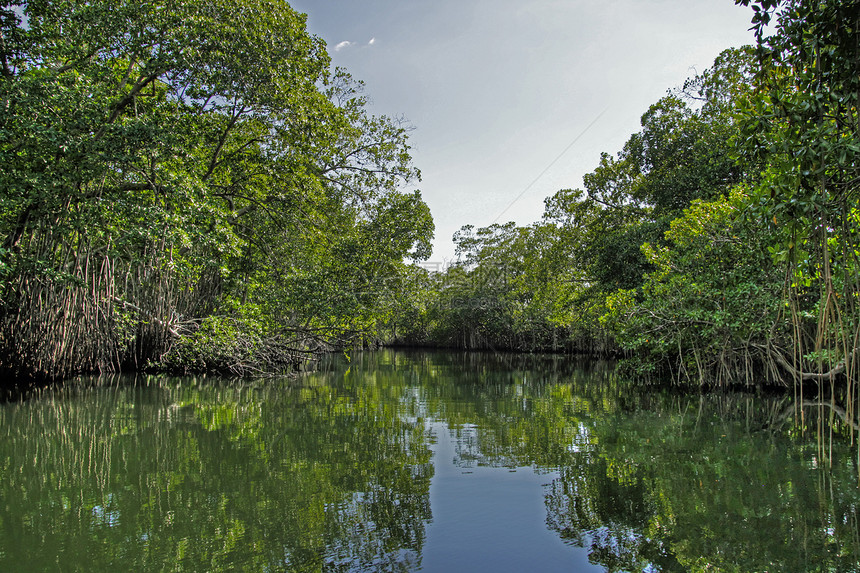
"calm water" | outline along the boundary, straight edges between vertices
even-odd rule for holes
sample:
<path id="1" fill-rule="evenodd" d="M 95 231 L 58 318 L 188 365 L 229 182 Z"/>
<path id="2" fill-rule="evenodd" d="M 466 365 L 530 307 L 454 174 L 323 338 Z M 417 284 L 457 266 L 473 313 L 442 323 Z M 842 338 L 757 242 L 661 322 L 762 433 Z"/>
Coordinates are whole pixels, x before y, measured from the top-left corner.
<path id="1" fill-rule="evenodd" d="M 471 354 L 381 352 L 334 360 L 299 378 L 242 383 L 209 379 L 149 377 L 82 380 L 0 406 L 0 571 L 638 571 L 753 572 L 860 571 L 860 499 L 856 450 L 846 429 L 824 430 L 824 441 L 816 438 L 818 424 L 829 420 L 829 411 L 807 406 L 800 417 L 790 398 L 723 395 L 705 397 L 635 391 L 604 365 L 583 366 L 560 359 Z"/>

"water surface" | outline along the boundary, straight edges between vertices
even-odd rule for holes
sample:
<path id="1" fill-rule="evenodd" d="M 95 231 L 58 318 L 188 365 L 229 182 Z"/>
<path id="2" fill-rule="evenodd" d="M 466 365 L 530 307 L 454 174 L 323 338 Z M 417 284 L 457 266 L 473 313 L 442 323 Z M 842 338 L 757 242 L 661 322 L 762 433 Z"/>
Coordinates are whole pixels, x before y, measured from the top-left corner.
<path id="1" fill-rule="evenodd" d="M 831 421 L 830 409 L 796 408 L 791 398 L 727 394 L 696 396 L 641 390 L 618 377 L 609 364 L 582 364 L 555 357 L 498 356 L 489 354 L 382 352 L 329 360 L 317 371 L 299 377 L 253 381 L 143 376 L 77 380 L 0 406 L 0 570 L 5 571 L 697 571 L 860 571 L 860 494 L 857 485 L 857 450 L 847 429 L 818 430 L 818 424 Z"/>

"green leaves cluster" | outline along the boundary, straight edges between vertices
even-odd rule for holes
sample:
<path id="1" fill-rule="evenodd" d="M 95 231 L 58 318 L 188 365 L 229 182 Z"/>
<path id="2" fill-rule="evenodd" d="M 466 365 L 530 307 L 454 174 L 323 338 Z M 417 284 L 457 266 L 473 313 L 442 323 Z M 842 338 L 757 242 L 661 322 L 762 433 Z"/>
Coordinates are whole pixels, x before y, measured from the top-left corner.
<path id="1" fill-rule="evenodd" d="M 455 236 L 460 264 L 436 280 L 442 316 L 453 332 L 430 328 L 430 338 L 448 345 L 471 346 L 474 338 L 485 346 L 526 350 L 568 350 L 607 354 L 634 353 L 657 365 L 676 353 L 687 356 L 692 344 L 713 362 L 713 355 L 732 349 L 737 338 L 760 343 L 772 324 L 774 313 L 773 288 L 759 304 L 747 308 L 744 298 L 764 284 L 774 284 L 771 262 L 744 204 L 750 192 L 737 187 L 753 177 L 729 143 L 741 133 L 734 113 L 739 101 L 747 100 L 756 62 L 752 49 L 726 50 L 709 69 L 655 103 L 641 118 L 642 127 L 615 156 L 603 153 L 595 170 L 585 176 L 583 190 L 562 190 L 546 200 L 543 220 L 530 226 L 496 225 L 481 229 L 465 227 Z M 481 279 L 501 268 L 506 280 L 493 282 Z M 448 301 L 460 299 L 469 303 L 459 306 Z M 427 315 L 430 324 L 440 319 Z"/>
<path id="2" fill-rule="evenodd" d="M 652 364 L 658 364 L 670 357 L 675 360 L 673 370 L 677 375 L 705 382 L 760 384 L 766 381 L 764 377 L 753 378 L 753 364 L 762 362 L 759 346 L 776 337 L 786 334 L 779 327 L 782 304 L 782 274 L 774 265 L 768 250 L 768 236 L 761 232 L 760 222 L 749 217 L 748 209 L 749 195 L 744 187 L 738 187 L 728 197 L 709 202 L 695 201 L 681 218 L 672 221 L 665 246 L 642 245 L 642 249 L 655 269 L 637 292 L 623 291 L 608 298 L 614 303 L 602 319 L 616 335 L 618 342 Z"/>
<path id="3" fill-rule="evenodd" d="M 448 324 L 460 323 L 459 338 L 442 334 L 443 343 L 465 345 L 470 332 L 496 346 L 534 350 L 563 348 L 615 354 L 631 358 L 641 372 L 669 371 L 674 380 L 726 384 L 838 383 L 855 393 L 860 352 L 860 166 L 860 75 L 860 9 L 855 3 L 836 0 L 737 1 L 752 8 L 758 46 L 724 51 L 707 70 L 653 104 L 642 117 L 641 127 L 616 155 L 602 154 L 595 170 L 584 177 L 582 191 L 563 190 L 547 200 L 544 220 L 526 228 L 497 225 L 484 229 L 465 228 L 457 237 L 462 264 L 437 281 L 437 301 L 460 296 L 472 301 L 493 301 L 493 317 L 444 305 Z M 511 271 L 511 280 L 480 291 L 454 281 L 455 276 L 477 277 L 498 265 Z"/>
<path id="4" fill-rule="evenodd" d="M 339 343 L 357 334 L 371 338 L 387 280 L 405 273 L 404 258 L 426 258 L 434 223 L 419 194 L 400 191 L 420 175 L 411 164 L 406 121 L 368 115 L 361 84 L 341 70 L 332 71 L 323 41 L 305 32 L 305 18 L 282 0 L 186 3 L 157 0 L 134 2 L 45 1 L 2 4 L 2 76 L 0 88 L 0 239 L 2 258 L 0 290 L 0 345 L 6 358 L 0 366 L 22 375 L 60 376 L 73 371 L 155 361 L 185 336 L 197 336 L 201 321 L 248 321 L 242 308 L 258 308 L 264 339 L 292 335 L 298 348 Z M 135 314 L 128 345 L 117 336 L 119 312 Z M 81 309 L 63 315 L 39 305 L 46 297 L 58 304 Z M 96 350 L 82 350 L 80 339 L 93 337 Z M 37 315 L 24 325 L 22 314 Z"/>
<path id="5" fill-rule="evenodd" d="M 849 389 L 856 380 L 860 278 L 858 218 L 858 155 L 860 151 L 860 80 L 855 73 L 860 52 L 860 9 L 852 2 L 752 2 L 758 26 L 772 14 L 776 22 L 773 35 L 765 37 L 759 26 L 759 57 L 761 64 L 756 79 L 759 95 L 741 110 L 743 133 L 740 151 L 761 161 L 766 166 L 753 203 L 758 212 L 772 221 L 775 237 L 770 249 L 774 259 L 786 268 L 790 311 L 797 334 L 782 354 L 794 354 L 794 378 L 832 381 L 832 376 L 813 376 L 817 373 L 847 374 Z"/>

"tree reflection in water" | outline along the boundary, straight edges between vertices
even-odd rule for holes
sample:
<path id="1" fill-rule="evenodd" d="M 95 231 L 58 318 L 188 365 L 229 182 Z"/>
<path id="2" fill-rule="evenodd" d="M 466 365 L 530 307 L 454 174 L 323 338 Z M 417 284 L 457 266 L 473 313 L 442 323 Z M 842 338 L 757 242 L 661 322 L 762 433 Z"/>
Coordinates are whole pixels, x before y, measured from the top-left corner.
<path id="1" fill-rule="evenodd" d="M 416 563 L 430 512 L 428 490 L 433 469 L 422 420 L 405 421 L 396 410 L 381 385 L 344 382 L 336 389 L 315 376 L 303 382 L 286 380 L 237 385 L 207 380 L 144 378 L 118 380 L 118 385 L 67 386 L 0 409 L 0 448 L 3 474 L 0 513 L 0 565 L 3 570 L 41 570 L 61 568 L 95 570 L 288 570 L 307 571 L 352 569 L 409 570 Z"/>
<path id="2" fill-rule="evenodd" d="M 464 467 L 532 468 L 548 475 L 544 494 L 547 526 L 570 545 L 585 547 L 591 561 L 609 571 L 850 571 L 860 569 L 856 451 L 845 428 L 834 426 L 833 442 L 823 446 L 814 431 L 799 431 L 791 398 L 723 394 L 701 397 L 638 389 L 617 376 L 609 364 L 576 365 L 559 358 L 483 354 L 382 352 L 356 355 L 350 364 L 337 359 L 300 378 L 238 383 L 208 379 L 146 377 L 80 381 L 0 406 L 0 569 L 181 570 L 410 571 L 421 567 L 431 509 L 430 485 L 436 465 L 450 460 L 432 460 L 431 424 L 445 424 L 454 438 L 454 462 Z M 829 410 L 807 407 L 803 419 L 809 429 L 831 418 Z"/>

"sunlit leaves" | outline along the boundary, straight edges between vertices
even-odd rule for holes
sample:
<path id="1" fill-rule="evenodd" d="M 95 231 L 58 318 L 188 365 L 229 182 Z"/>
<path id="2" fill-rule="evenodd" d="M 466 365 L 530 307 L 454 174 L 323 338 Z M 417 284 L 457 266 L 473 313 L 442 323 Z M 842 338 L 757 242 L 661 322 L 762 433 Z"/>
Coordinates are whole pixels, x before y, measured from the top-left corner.
<path id="1" fill-rule="evenodd" d="M 860 136 L 860 81 L 856 72 L 860 53 L 860 8 L 855 2 L 794 0 L 790 1 L 738 2 L 754 8 L 753 22 L 759 38 L 760 69 L 756 77 L 758 94 L 742 111 L 741 153 L 765 163 L 764 175 L 753 196 L 753 208 L 761 219 L 769 222 L 774 239 L 769 248 L 774 261 L 786 268 L 786 279 L 797 337 L 791 345 L 795 354 L 831 358 L 802 366 L 814 372 L 847 365 L 857 344 L 857 295 L 860 285 L 856 216 L 852 214 L 858 199 Z M 765 37 L 764 26 L 773 14 L 775 22 Z M 818 315 L 818 320 L 804 319 L 811 311 Z"/>
<path id="2" fill-rule="evenodd" d="M 3 75 L 0 84 L 0 188 L 0 232 L 6 268 L 21 281 L 15 292 L 6 284 L 8 317 L 40 295 L 23 285 L 32 279 L 53 292 L 59 275 L 79 285 L 81 292 L 55 295 L 87 298 L 109 332 L 119 315 L 135 308 L 141 331 L 126 348 L 102 332 L 99 354 L 82 362 L 105 368 L 156 361 L 181 336 L 197 337 L 203 320 L 238 320 L 246 328 L 264 327 L 269 338 L 313 324 L 318 340 L 337 339 L 342 331 L 371 335 L 382 287 L 360 300 L 348 299 L 356 281 L 329 281 L 329 289 L 313 286 L 328 276 L 397 277 L 406 257 L 428 257 L 433 221 L 419 194 L 401 190 L 419 177 L 409 155 L 407 122 L 369 115 L 360 86 L 343 71 L 331 72 L 323 41 L 305 32 L 305 18 L 281 0 L 179 2 L 152 0 L 131 3 L 40 0 L 25 5 L 26 27 L 3 7 Z M 45 358 L 49 372 L 59 360 L 58 373 L 83 368 L 81 360 Z M 45 326 L 56 318 L 49 315 L 30 322 L 58 332 L 57 347 L 73 348 L 58 329 Z M 19 355 L 15 345 L 29 336 L 8 334 L 9 355 Z M 298 277 L 312 277 L 306 289 L 292 289 Z M 326 294 L 345 303 L 328 310 Z M 260 321 L 246 311 L 264 308 Z M 227 339 L 212 333 L 215 349 Z M 71 314 L 62 320 L 85 324 Z M 300 336 L 292 338 L 299 347 L 307 344 Z"/>

